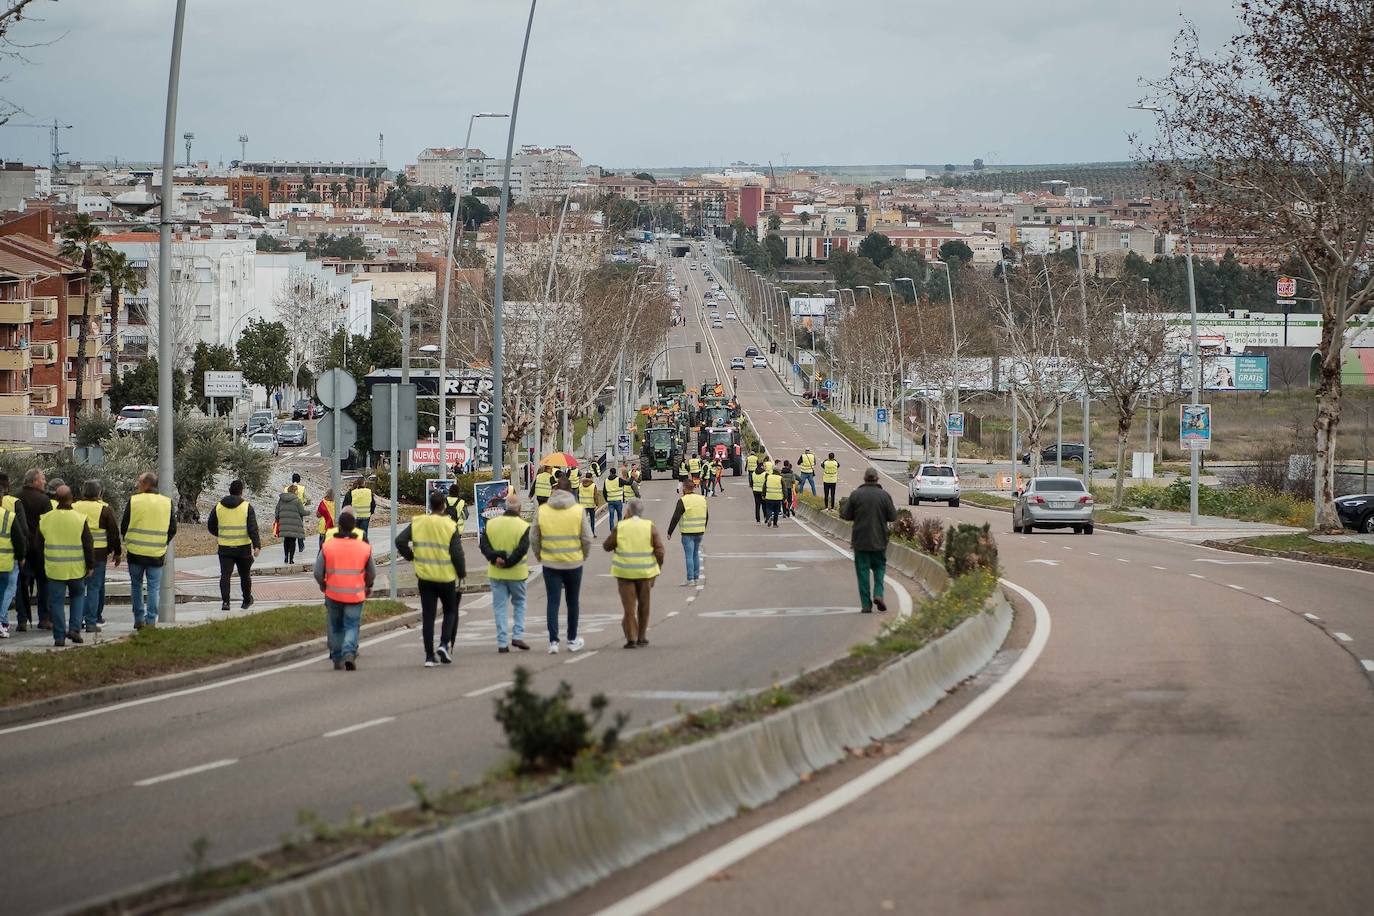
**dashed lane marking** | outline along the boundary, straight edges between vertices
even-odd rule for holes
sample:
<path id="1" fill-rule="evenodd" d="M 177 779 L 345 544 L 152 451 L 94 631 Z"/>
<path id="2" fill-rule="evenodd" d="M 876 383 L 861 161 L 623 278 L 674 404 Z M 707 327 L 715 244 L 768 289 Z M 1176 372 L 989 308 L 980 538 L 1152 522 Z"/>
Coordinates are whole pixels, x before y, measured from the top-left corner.
<path id="1" fill-rule="evenodd" d="M 1332 634 L 1335 638 L 1343 642 L 1352 642 L 1353 640 L 1351 636 L 1344 632 L 1334 631 Z"/>
<path id="2" fill-rule="evenodd" d="M 1304 617 L 1312 621 L 1319 621 L 1322 619 L 1316 615 L 1309 612 L 1303 614 Z M 1274 601 L 1277 603 L 1276 599 L 1265 599 L 1267 600 Z"/>
<path id="3" fill-rule="evenodd" d="M 598 654 L 598 650 L 593 650 L 584 653 L 578 654 L 574 657 L 567 660 L 563 664 L 570 665 L 578 663 Z"/>
<path id="4" fill-rule="evenodd" d="M 464 698 L 474 698 L 503 689 L 512 685 L 512 681 L 505 681 L 463 694 Z"/>
<path id="5" fill-rule="evenodd" d="M 1155 565 L 1150 568 L 1159 571 L 1167 571 L 1167 567 Z"/>
<path id="6" fill-rule="evenodd" d="M 1191 573 L 1188 575 L 1193 578 L 1205 580 L 1207 578 L 1201 574 Z"/>
<path id="7" fill-rule="evenodd" d="M 1270 596 L 1262 596 L 1262 599 L 1270 603 L 1277 604 L 1281 603 L 1280 599 Z"/>
<path id="8" fill-rule="evenodd" d="M 1374 660 L 1368 659 L 1362 659 L 1361 663 L 1365 670 L 1370 672 L 1374 672 Z"/>
<path id="9" fill-rule="evenodd" d="M 1129 563 L 1132 562 L 1128 559 L 1119 557 L 1115 559 L 1119 562 L 1125 563 Z"/>
<path id="10" fill-rule="evenodd" d="M 328 738 L 337 737 L 355 732 L 372 727 L 388 723 L 395 720 L 395 716 L 388 716 L 371 720 L 324 733 L 322 737 Z"/>
<path id="11" fill-rule="evenodd" d="M 145 787 L 174 780 L 208 771 L 233 765 L 237 763 L 239 759 L 224 759 L 179 770 L 137 781 L 133 785 L 137 787 Z"/>

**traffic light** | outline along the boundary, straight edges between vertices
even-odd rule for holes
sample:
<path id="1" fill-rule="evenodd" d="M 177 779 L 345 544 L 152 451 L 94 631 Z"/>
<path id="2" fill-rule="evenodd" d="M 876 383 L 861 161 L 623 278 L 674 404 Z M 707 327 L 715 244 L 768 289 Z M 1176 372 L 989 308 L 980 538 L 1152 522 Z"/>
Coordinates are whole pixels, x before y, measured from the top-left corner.
<path id="1" fill-rule="evenodd" d="M 699 355 L 702 351 L 702 345 L 700 341 L 696 341 L 695 344 L 695 353 Z"/>
<path id="2" fill-rule="evenodd" d="M 770 354 L 775 354 L 777 351 L 777 344 L 774 342 L 770 342 L 770 346 L 769 350 Z"/>

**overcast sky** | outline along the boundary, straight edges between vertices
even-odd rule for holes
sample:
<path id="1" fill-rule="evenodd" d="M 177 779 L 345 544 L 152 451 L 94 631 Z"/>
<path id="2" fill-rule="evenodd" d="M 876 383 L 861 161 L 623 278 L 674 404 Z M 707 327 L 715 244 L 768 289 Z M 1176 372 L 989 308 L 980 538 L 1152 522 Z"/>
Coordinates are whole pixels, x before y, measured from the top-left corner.
<path id="1" fill-rule="evenodd" d="M 587 161 L 611 168 L 722 164 L 738 160 L 798 164 L 967 163 L 979 156 L 991 164 L 1120 160 L 1131 155 L 1126 133 L 1148 121 L 1125 107 L 1139 97 L 1138 78 L 1162 74 L 1180 21 L 1178 6 L 1129 0 L 839 0 L 542 0 L 535 21 L 515 142 L 572 145 Z M 526 12 L 525 0 L 191 0 L 186 28 L 178 132 L 195 132 L 194 159 L 238 159 L 238 134 L 249 134 L 248 158 L 371 159 L 383 132 L 387 162 L 398 169 L 427 146 L 460 145 L 471 111 L 509 111 Z M 159 158 L 174 0 L 40 0 L 31 9 L 44 21 L 23 23 L 10 37 L 21 42 L 53 41 L 30 51 L 0 90 L 38 121 L 57 117 L 75 126 L 61 140 L 74 159 Z M 1186 0 L 1182 6 L 1212 46 L 1230 37 L 1235 21 L 1230 0 Z M 0 126 L 0 156 L 46 163 L 49 137 L 44 131 Z M 503 122 L 479 121 L 473 143 L 493 154 L 505 145 Z"/>

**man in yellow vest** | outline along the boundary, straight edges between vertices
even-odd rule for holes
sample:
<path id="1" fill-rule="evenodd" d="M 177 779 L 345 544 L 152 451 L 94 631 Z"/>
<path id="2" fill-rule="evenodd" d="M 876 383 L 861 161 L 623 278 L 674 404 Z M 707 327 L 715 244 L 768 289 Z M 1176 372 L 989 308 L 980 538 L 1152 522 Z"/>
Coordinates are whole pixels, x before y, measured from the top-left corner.
<path id="1" fill-rule="evenodd" d="M 103 501 L 103 487 L 100 481 L 93 479 L 82 484 L 82 499 L 73 503 L 73 508 L 82 513 L 87 519 L 93 543 L 94 568 L 85 585 L 81 620 L 72 622 L 73 629 L 82 628 L 89 634 L 103 630 L 103 611 L 107 565 L 112 556 L 116 568 L 121 560 L 122 550 L 119 530 L 112 508 Z"/>
<path id="2" fill-rule="evenodd" d="M 694 483 L 699 485 L 702 473 L 702 459 L 697 455 L 692 455 L 688 460 L 688 469 L 690 478 Z"/>
<path id="3" fill-rule="evenodd" d="M 629 485 L 627 481 L 613 469 L 608 474 L 603 487 L 603 497 L 608 510 L 608 521 L 610 530 L 614 531 L 619 519 L 622 515 Z"/>
<path id="4" fill-rule="evenodd" d="M 778 527 L 780 514 L 786 492 L 784 478 L 777 470 L 769 468 L 765 475 L 763 496 L 765 520 L 765 526 Z"/>
<path id="5" fill-rule="evenodd" d="M 466 565 L 461 543 L 461 529 L 450 514 L 449 499 L 443 492 L 436 490 L 430 494 L 428 502 L 429 513 L 415 518 L 398 536 L 395 549 L 404 558 L 414 562 L 422 614 L 422 635 L 425 652 L 424 667 L 451 663 L 459 616 L 460 596 L 457 587 L 457 581 L 466 578 Z M 434 644 L 434 627 L 437 609 L 442 604 L 443 616 L 437 653 Z"/>
<path id="6" fill-rule="evenodd" d="M 21 569 L 27 553 L 28 541 L 27 525 L 23 517 L 24 509 L 22 503 L 8 493 L 10 483 L 8 474 L 0 472 L 0 638 L 10 638 L 9 611 L 18 590 Z"/>
<path id="7" fill-rule="evenodd" d="M 750 482 L 754 500 L 754 510 L 756 524 L 765 520 L 764 509 L 764 488 L 768 473 L 765 469 L 761 459 L 755 469 L 750 475 Z"/>
<path id="8" fill-rule="evenodd" d="M 356 661 L 359 648 L 359 633 L 365 600 L 375 581 L 375 567 L 370 546 L 357 535 L 353 513 L 346 509 L 339 514 L 337 535 L 328 539 L 315 561 L 314 577 L 323 592 L 327 618 L 327 634 L 331 661 L 335 670 L 356 670 Z"/>
<path id="9" fill-rule="evenodd" d="M 746 459 L 745 467 L 747 475 L 752 475 L 757 468 L 758 462 L 758 456 L 751 452 Z"/>
<path id="10" fill-rule="evenodd" d="M 21 570 L 17 610 L 17 630 L 23 632 L 33 622 L 34 610 L 37 609 L 37 625 L 39 629 L 50 629 L 42 555 L 36 550 L 37 528 L 43 514 L 51 511 L 52 507 L 46 492 L 46 477 L 41 468 L 30 468 L 25 474 L 22 487 L 17 498 L 23 509 L 26 528 L 28 554 Z"/>
<path id="11" fill-rule="evenodd" d="M 561 598 L 565 593 L 568 607 L 568 650 L 574 653 L 583 647 L 584 641 L 577 635 L 584 562 L 591 549 L 592 533 L 588 516 L 572 493 L 569 478 L 562 478 L 554 489 L 547 503 L 538 507 L 530 536 L 530 550 L 541 564 L 546 596 L 546 614 L 548 630 L 548 654 L 558 654 L 560 642 L 559 615 Z"/>
<path id="12" fill-rule="evenodd" d="M 146 472 L 138 479 L 137 490 L 130 498 L 123 513 L 120 528 L 124 541 L 130 579 L 131 601 L 135 630 L 156 626 L 163 569 L 167 547 L 176 534 L 177 528 L 170 498 L 157 492 L 159 482 L 156 473 Z M 145 603 L 145 581 L 147 590 Z"/>
<path id="13" fill-rule="evenodd" d="M 72 490 L 63 484 L 56 491 L 57 508 L 43 515 L 37 537 L 37 545 L 43 556 L 48 585 L 49 615 L 53 627 L 54 645 L 61 647 L 68 641 L 81 645 L 80 619 L 85 581 L 94 568 L 93 542 L 85 515 L 72 509 Z M 71 624 L 67 623 L 66 600 L 69 595 L 71 599 Z"/>
<path id="14" fill-rule="evenodd" d="M 466 500 L 462 499 L 460 486 L 457 482 L 450 484 L 446 501 L 446 512 L 455 523 L 460 533 L 468 516 Z"/>
<path id="15" fill-rule="evenodd" d="M 366 482 L 365 478 L 360 478 L 355 483 L 349 494 L 348 505 L 353 509 L 355 517 L 355 528 L 365 542 L 369 540 L 368 534 L 370 523 L 370 519 L 376 510 L 376 502 L 375 495 Z"/>
<path id="16" fill-rule="evenodd" d="M 835 458 L 835 453 L 829 452 L 827 458 L 821 463 L 824 504 L 825 508 L 834 509 L 836 505 L 836 489 L 838 481 L 839 462 Z"/>
<path id="17" fill-rule="evenodd" d="M 706 497 L 695 492 L 695 488 L 689 483 L 683 487 L 683 493 L 676 506 L 668 528 L 667 539 L 671 540 L 675 529 L 680 525 L 686 566 L 686 578 L 682 586 L 697 586 L 703 577 L 701 573 L 701 544 L 710 518 Z"/>
<path id="18" fill-rule="evenodd" d="M 611 574 L 616 580 L 623 611 L 622 627 L 626 640 L 624 648 L 648 647 L 647 632 L 649 623 L 651 590 L 660 572 L 665 550 L 655 525 L 642 515 L 644 503 L 637 498 L 627 501 L 625 518 L 603 543 L 603 549 L 612 553 Z"/>
<path id="19" fill-rule="evenodd" d="M 504 514 L 487 521 L 480 536 L 479 549 L 488 562 L 488 577 L 491 589 L 493 611 L 496 624 L 498 653 L 508 653 L 511 646 L 526 651 L 531 647 L 523 641 L 526 606 L 526 581 L 528 577 L 529 524 L 521 516 L 522 498 L 518 492 L 510 492 L 507 497 Z M 506 609 L 508 604 L 512 607 L 513 625 L 508 638 Z"/>
<path id="20" fill-rule="evenodd" d="M 544 505 L 551 495 L 554 481 L 554 476 L 551 468 L 542 466 L 532 481 L 528 494 L 535 499 L 538 505 Z"/>
<path id="21" fill-rule="evenodd" d="M 242 608 L 247 609 L 253 605 L 251 574 L 253 560 L 260 552 L 261 546 L 254 507 L 243 498 L 244 483 L 236 478 L 229 484 L 229 494 L 218 503 L 211 512 L 207 521 L 207 531 L 217 537 L 220 573 L 219 586 L 222 603 L 221 611 L 230 610 L 230 574 L 237 568 L 241 588 Z"/>
<path id="22" fill-rule="evenodd" d="M 595 531 L 597 488 L 595 484 L 595 475 L 591 473 L 584 473 L 577 492 L 579 504 L 584 511 L 593 537 L 595 537 Z"/>
<path id="23" fill-rule="evenodd" d="M 800 494 L 809 484 L 812 496 L 816 495 L 815 477 L 816 457 L 808 446 L 799 458 L 797 464 L 799 475 L 797 490 Z"/>

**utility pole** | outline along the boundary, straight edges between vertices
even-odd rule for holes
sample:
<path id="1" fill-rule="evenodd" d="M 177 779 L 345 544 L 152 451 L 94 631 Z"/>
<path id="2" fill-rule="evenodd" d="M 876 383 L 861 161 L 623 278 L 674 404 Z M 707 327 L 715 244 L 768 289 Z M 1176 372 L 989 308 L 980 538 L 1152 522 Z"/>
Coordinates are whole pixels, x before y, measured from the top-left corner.
<path id="1" fill-rule="evenodd" d="M 240 134 L 237 139 L 241 146 L 240 167 L 246 159 L 246 145 L 249 139 L 248 134 Z"/>
<path id="2" fill-rule="evenodd" d="M 186 166 L 190 168 L 191 162 L 191 155 L 192 145 L 196 135 L 192 132 L 186 132 L 181 136 L 185 143 L 186 159 Z"/>
<path id="3" fill-rule="evenodd" d="M 384 134 L 379 132 L 378 139 L 378 161 L 380 163 L 385 161 L 384 152 Z"/>

